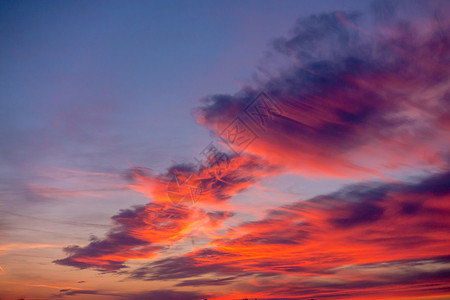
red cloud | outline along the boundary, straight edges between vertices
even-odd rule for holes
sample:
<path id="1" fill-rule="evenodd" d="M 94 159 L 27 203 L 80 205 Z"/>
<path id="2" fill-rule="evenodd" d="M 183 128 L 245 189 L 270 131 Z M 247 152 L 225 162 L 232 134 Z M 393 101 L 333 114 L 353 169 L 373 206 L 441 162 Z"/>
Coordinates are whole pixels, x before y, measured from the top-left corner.
<path id="1" fill-rule="evenodd" d="M 125 267 L 125 261 L 132 259 L 141 259 L 154 257 L 161 250 L 181 241 L 194 232 L 199 232 L 210 236 L 221 226 L 223 221 L 231 215 L 229 212 L 207 212 L 199 207 L 185 205 L 190 203 L 183 201 L 174 201 L 180 199 L 184 200 L 188 199 L 182 192 L 192 195 L 190 190 L 182 190 L 175 199 L 169 188 L 175 175 L 184 185 L 187 179 L 190 186 L 202 188 L 197 201 L 209 203 L 221 202 L 244 190 L 263 177 L 274 172 L 275 168 L 261 160 L 250 156 L 231 156 L 229 161 L 218 164 L 214 163 L 197 169 L 192 166 L 181 165 L 173 166 L 166 174 L 156 175 L 146 174 L 140 169 L 134 169 L 132 175 L 135 182 L 130 188 L 145 193 L 152 199 L 152 203 L 129 210 L 124 210 L 112 218 L 114 222 L 114 226 L 104 239 L 93 239 L 86 247 L 71 246 L 64 249 L 69 257 L 54 261 L 59 264 L 74 266 L 80 268 L 88 268 L 92 267 L 107 271 L 114 271 Z"/>
<path id="2" fill-rule="evenodd" d="M 407 295 L 442 295 L 448 287 L 447 277 L 450 273 L 450 259 L 448 255 L 450 222 L 446 216 L 450 214 L 450 172 L 430 177 L 417 184 L 363 184 L 350 186 L 334 193 L 299 202 L 270 211 L 265 219 L 246 223 L 230 229 L 225 236 L 210 243 L 208 247 L 179 257 L 160 260 L 132 272 L 134 278 L 153 280 L 162 275 L 167 279 L 184 278 L 183 286 L 191 284 L 197 286 L 200 281 L 187 278 L 210 274 L 223 275 L 225 280 L 231 284 L 233 280 L 239 278 L 249 285 L 241 284 L 239 291 L 242 295 L 247 291 L 266 298 L 306 296 L 323 297 L 329 296 L 335 299 L 341 299 L 371 295 L 375 298 L 386 297 L 385 289 L 401 290 Z M 270 278 L 268 283 L 261 278 Z M 205 280 L 205 285 L 211 284 Z M 255 286 L 259 281 L 261 286 Z M 432 287 L 426 288 L 432 282 Z"/>
<path id="3" fill-rule="evenodd" d="M 193 202 L 208 203 L 217 203 L 228 199 L 240 192 L 248 188 L 256 182 L 265 177 L 276 174 L 277 168 L 273 165 L 257 157 L 246 155 L 240 156 L 228 154 L 229 160 L 217 162 L 213 161 L 208 165 L 197 167 L 193 165 L 176 165 L 170 168 L 166 174 L 154 175 L 148 172 L 143 172 L 142 169 L 134 169 L 132 176 L 136 182 L 128 188 L 147 194 L 155 203 L 162 203 L 173 202 L 176 204 L 189 205 Z"/>
<path id="4" fill-rule="evenodd" d="M 198 121 L 206 127 L 212 129 L 236 148 L 242 144 L 249 153 L 260 156 L 272 163 L 287 166 L 307 176 L 322 175 L 341 177 L 359 177 L 363 175 L 381 175 L 387 171 L 401 170 L 406 167 L 431 166 L 444 170 L 447 165 L 450 111 L 449 94 L 450 63 L 447 56 L 450 49 L 449 24 L 407 20 L 399 20 L 379 33 L 367 35 L 353 24 L 359 20 L 354 14 L 326 14 L 299 21 L 289 37 L 278 39 L 274 44 L 275 54 L 290 61 L 290 67 L 266 80 L 257 81 L 257 88 L 264 90 L 272 101 L 247 88 L 234 95 L 214 95 L 206 98 L 204 106 L 197 111 Z M 230 130 L 242 132 L 240 140 L 228 134 Z M 251 143 L 243 143 L 254 136 L 258 137 Z M 407 28 L 418 33 L 413 38 Z"/>
<path id="5" fill-rule="evenodd" d="M 112 218 L 114 222 L 114 227 L 103 240 L 95 238 L 85 247 L 71 246 L 64 249 L 69 256 L 66 258 L 54 261 L 59 264 L 77 267 L 82 269 L 93 267 L 105 271 L 114 271 L 125 267 L 124 263 L 129 260 L 155 257 L 158 251 L 170 246 L 177 242 L 181 241 L 193 232 L 198 231 L 208 233 L 215 230 L 231 214 L 222 212 L 208 213 L 200 209 L 177 206 L 168 203 L 160 204 L 151 203 L 144 206 L 122 211 Z"/>

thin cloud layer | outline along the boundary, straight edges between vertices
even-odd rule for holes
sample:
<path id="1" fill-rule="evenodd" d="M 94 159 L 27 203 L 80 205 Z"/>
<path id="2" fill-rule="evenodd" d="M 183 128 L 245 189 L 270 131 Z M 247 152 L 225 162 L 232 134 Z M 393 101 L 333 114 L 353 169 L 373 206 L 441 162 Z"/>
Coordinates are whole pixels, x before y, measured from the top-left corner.
<path id="1" fill-rule="evenodd" d="M 188 292 L 164 290 L 154 290 L 145 292 L 137 293 L 112 293 L 104 291 L 98 290 L 73 290 L 70 289 L 66 290 L 60 290 L 60 293 L 54 296 L 54 298 L 62 298 L 68 296 L 91 295 L 108 296 L 114 299 L 144 300 L 153 299 L 178 300 L 197 300 L 203 298 L 205 295 L 193 292 Z"/>
<path id="2" fill-rule="evenodd" d="M 244 149 L 248 152 L 260 156 L 274 164 L 285 165 L 307 176 L 324 175 L 342 177 L 369 175 L 382 176 L 386 171 L 425 166 L 441 169 L 447 167 L 447 161 L 450 125 L 449 94 L 450 62 L 448 55 L 450 48 L 449 23 L 444 17 L 449 8 L 447 2 L 436 7 L 435 2 L 406 3 L 410 6 L 421 10 L 421 18 L 407 17 L 400 10 L 382 18 L 383 6 L 377 6 L 376 23 L 368 23 L 367 19 L 373 15 L 338 12 L 313 16 L 299 20 L 289 35 L 275 40 L 271 52 L 272 60 L 286 66 L 271 70 L 262 65 L 263 76 L 257 76 L 253 87 L 246 87 L 234 95 L 212 95 L 204 99 L 205 105 L 197 110 L 198 122 L 235 145 L 234 137 L 230 138 L 226 135 L 238 114 L 249 129 L 247 133 L 258 137 Z M 259 90 L 265 91 L 273 101 L 256 100 Z M 366 30 L 357 26 L 364 22 Z"/>

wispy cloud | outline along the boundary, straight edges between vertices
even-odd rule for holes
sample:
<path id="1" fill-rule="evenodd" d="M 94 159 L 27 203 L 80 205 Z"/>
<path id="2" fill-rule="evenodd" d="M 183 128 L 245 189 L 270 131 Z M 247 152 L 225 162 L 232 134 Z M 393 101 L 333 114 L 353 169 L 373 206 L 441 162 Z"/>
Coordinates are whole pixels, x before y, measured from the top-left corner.
<path id="1" fill-rule="evenodd" d="M 62 244 L 52 244 L 32 243 L 11 243 L 7 244 L 4 244 L 0 245 L 0 255 L 6 254 L 4 253 L 13 251 L 29 249 L 50 248 L 59 248 L 67 246 L 68 245 Z"/>

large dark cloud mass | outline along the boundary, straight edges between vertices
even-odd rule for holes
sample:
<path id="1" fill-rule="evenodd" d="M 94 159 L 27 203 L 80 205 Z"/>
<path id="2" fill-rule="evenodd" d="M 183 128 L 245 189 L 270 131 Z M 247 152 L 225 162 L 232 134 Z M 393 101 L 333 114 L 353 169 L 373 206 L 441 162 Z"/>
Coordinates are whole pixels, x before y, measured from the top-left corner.
<path id="1" fill-rule="evenodd" d="M 263 72 L 270 77 L 257 76 L 254 85 L 243 89 L 234 95 L 213 95 L 204 99 L 205 103 L 197 112 L 199 122 L 231 142 L 226 133 L 236 116 L 240 116 L 258 138 L 245 149 L 250 153 L 259 155 L 273 163 L 283 164 L 306 175 L 357 176 L 382 173 L 391 170 L 398 170 L 410 166 L 431 166 L 441 168 L 447 164 L 448 149 L 450 124 L 449 95 L 450 46 L 449 25 L 444 12 L 448 10 L 448 2 L 437 6 L 430 2 L 414 2 L 410 1 L 391 6 L 394 11 L 387 10 L 385 5 L 375 5 L 376 23 L 370 23 L 366 14 L 337 12 L 312 16 L 298 21 L 289 35 L 275 40 L 272 49 L 272 56 L 283 62 L 285 67 Z M 401 14 L 407 3 L 411 10 L 421 10 L 421 18 Z M 273 101 L 255 100 L 260 89 L 265 91 Z M 363 22 L 368 29 L 358 27 Z"/>

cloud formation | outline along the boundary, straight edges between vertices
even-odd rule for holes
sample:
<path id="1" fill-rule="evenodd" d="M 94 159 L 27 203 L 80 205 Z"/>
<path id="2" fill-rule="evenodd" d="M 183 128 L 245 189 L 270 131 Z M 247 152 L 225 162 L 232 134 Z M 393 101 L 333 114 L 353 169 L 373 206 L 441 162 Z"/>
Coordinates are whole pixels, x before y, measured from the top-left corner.
<path id="1" fill-rule="evenodd" d="M 235 145 L 235 140 L 228 137 L 227 133 L 236 116 L 251 129 L 247 134 L 259 137 L 245 149 L 248 153 L 258 155 L 272 163 L 288 166 L 306 176 L 323 175 L 341 177 L 353 177 L 365 175 L 381 175 L 388 171 L 423 166 L 445 169 L 447 162 L 450 124 L 449 95 L 450 62 L 448 55 L 450 48 L 450 24 L 444 17 L 444 11 L 449 11 L 448 2 L 406 2 L 411 9 L 421 10 L 421 17 L 402 14 L 403 5 L 394 5 L 388 10 L 382 5 L 375 5 L 375 14 L 369 15 L 339 12 L 317 15 L 299 20 L 288 36 L 276 39 L 271 50 L 272 60 L 285 66 L 270 70 L 262 66 L 264 76 L 257 76 L 254 85 L 246 87 L 234 95 L 212 95 L 204 99 L 204 106 L 197 110 L 198 122 Z M 273 101 L 261 99 L 256 101 L 259 89 L 265 91 Z M 377 22 L 371 23 L 367 20 L 373 16 Z M 359 28 L 359 23 L 364 23 L 366 29 Z"/>
<path id="2" fill-rule="evenodd" d="M 337 12 L 300 19 L 289 35 L 273 41 L 271 57 L 283 67 L 272 70 L 260 68 L 266 77 L 255 76 L 255 87 L 246 87 L 234 95 L 213 95 L 205 98 L 203 106 L 196 111 L 198 122 L 214 132 L 234 153 L 219 153 L 225 160 L 210 159 L 202 165 L 176 164 L 163 174 L 155 174 L 145 168 L 135 168 L 128 174 L 132 182 L 127 187 L 146 195 L 152 200 L 149 204 L 122 211 L 113 218 L 114 226 L 104 239 L 93 238 L 88 245 L 65 247 L 67 257 L 54 262 L 79 268 L 95 268 L 102 271 L 127 273 L 130 279 L 149 281 L 170 280 L 176 290 L 181 287 L 218 289 L 226 286 L 231 292 L 217 292 L 214 299 L 244 298 L 250 295 L 266 299 L 315 297 L 335 299 L 364 298 L 377 299 L 388 294 L 395 296 L 426 296 L 447 294 L 450 263 L 448 254 L 450 223 L 447 217 L 450 213 L 450 182 L 448 145 L 450 141 L 449 79 L 450 25 L 443 17 L 449 3 L 435 1 L 410 4 L 421 10 L 420 17 L 402 11 L 400 5 L 377 2 L 371 15 Z M 225 202 L 262 179 L 277 174 L 283 167 L 307 176 L 357 177 L 374 176 L 385 179 L 388 172 L 427 168 L 428 177 L 408 182 L 364 182 L 345 187 L 335 192 L 272 209 L 260 220 L 246 222 L 230 228 L 222 235 L 218 231 L 235 212 L 220 210 Z M 170 248 L 193 234 L 204 234 L 211 242 L 187 253 L 161 257 Z M 152 259 L 150 263 L 125 272 L 126 262 L 134 259 Z M 375 23 L 369 23 L 369 17 L 375 18 Z"/>
<path id="3" fill-rule="evenodd" d="M 168 204 L 164 205 L 152 203 L 122 211 L 113 217 L 114 227 L 103 239 L 93 237 L 88 245 L 83 247 L 76 245 L 67 247 L 63 250 L 68 254 L 67 258 L 56 260 L 57 264 L 73 266 L 82 269 L 93 267 L 103 271 L 114 271 L 127 267 L 123 264 L 128 260 L 150 258 L 156 256 L 158 251 L 163 250 L 177 242 L 181 241 L 193 232 L 211 231 L 218 227 L 230 214 L 225 212 L 219 213 L 208 213 L 200 209 L 192 209 Z"/>
<path id="4" fill-rule="evenodd" d="M 126 267 L 124 263 L 131 259 L 141 259 L 154 257 L 161 251 L 184 239 L 194 232 L 205 234 L 209 236 L 213 235 L 215 230 L 220 228 L 223 221 L 233 214 L 226 211 L 206 211 L 199 206 L 189 206 L 192 202 L 192 189 L 201 189 L 196 200 L 200 203 L 219 203 L 228 199 L 239 192 L 247 188 L 267 174 L 276 169 L 263 161 L 251 156 L 231 156 L 227 162 L 213 163 L 207 166 L 177 165 L 170 168 L 166 174 L 153 175 L 144 169 L 136 169 L 132 170 L 131 176 L 134 181 L 130 188 L 146 194 L 152 199 L 151 203 L 122 211 L 118 214 L 112 217 L 114 225 L 104 239 L 93 237 L 88 245 L 83 247 L 74 245 L 63 249 L 68 254 L 67 258 L 56 260 L 57 264 L 73 266 L 82 269 L 93 267 L 105 271 L 116 271 Z M 177 192 L 175 197 L 170 187 L 175 178 L 177 179 Z M 188 185 L 188 189 L 183 188 Z"/>
<path id="5" fill-rule="evenodd" d="M 278 167 L 256 156 L 244 155 L 240 156 L 235 154 L 220 152 L 220 155 L 226 156 L 226 159 L 220 160 L 215 160 L 213 156 L 204 165 L 194 164 L 178 164 L 171 166 L 165 174 L 153 174 L 148 170 L 141 168 L 134 169 L 131 176 L 134 180 L 134 184 L 127 187 L 147 195 L 156 203 L 162 203 L 170 201 L 176 204 L 189 205 L 193 202 L 206 203 L 219 203 L 226 200 L 248 188 L 266 176 L 271 176 L 277 173 Z M 190 195 L 196 193 L 195 197 Z"/>
<path id="6" fill-rule="evenodd" d="M 277 295 L 289 297 L 298 295 L 342 298 L 381 293 L 387 288 L 413 295 L 442 293 L 448 285 L 447 281 L 450 270 L 450 260 L 447 252 L 450 227 L 450 222 L 446 216 L 450 214 L 450 185 L 450 173 L 443 173 L 428 177 L 417 183 L 372 183 L 352 185 L 333 193 L 298 202 L 271 210 L 264 219 L 243 224 L 229 229 L 225 235 L 213 241 L 205 248 L 181 256 L 158 260 L 131 272 L 132 278 L 145 280 L 170 279 L 182 279 L 181 286 L 196 286 L 203 281 L 205 285 L 235 280 L 239 275 L 253 278 L 246 288 L 260 296 L 268 297 Z M 428 289 L 423 285 L 433 283 Z M 212 277 L 219 281 L 211 282 Z"/>

